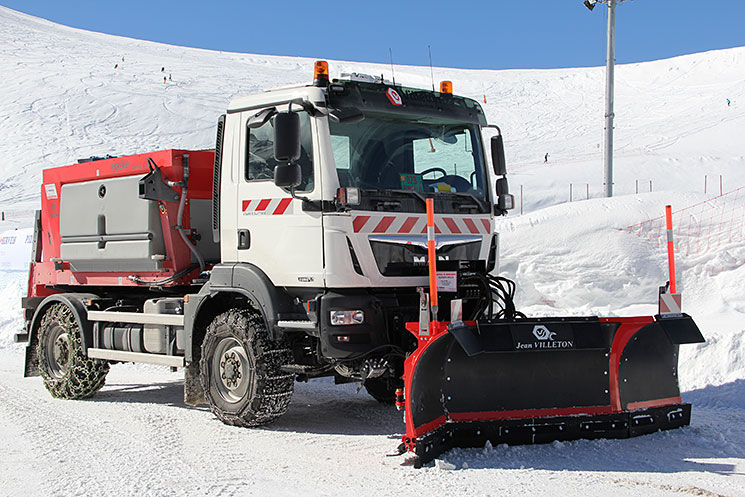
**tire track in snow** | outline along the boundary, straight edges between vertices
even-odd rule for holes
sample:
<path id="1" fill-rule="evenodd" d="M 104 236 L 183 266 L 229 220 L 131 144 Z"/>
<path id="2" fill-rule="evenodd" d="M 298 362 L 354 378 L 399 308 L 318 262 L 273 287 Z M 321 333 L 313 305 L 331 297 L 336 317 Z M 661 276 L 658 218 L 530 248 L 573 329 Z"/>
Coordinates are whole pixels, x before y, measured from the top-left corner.
<path id="1" fill-rule="evenodd" d="M 176 496 L 184 494 L 176 490 L 172 475 L 181 473 L 182 460 L 162 448 L 162 439 L 150 440 L 152 432 L 138 423 L 130 433 L 117 425 L 129 425 L 126 415 L 128 410 L 114 407 L 115 414 L 107 407 L 93 401 L 67 401 L 42 397 L 46 392 L 32 391 L 9 387 L 4 380 L 0 385 L 0 397 L 5 400 L 0 406 L 2 420 L 20 428 L 21 434 L 27 438 L 35 460 L 41 461 L 35 472 L 46 474 L 42 486 L 46 495 L 86 495 L 107 494 Z M 126 420 L 119 424 L 118 417 L 123 414 Z"/>

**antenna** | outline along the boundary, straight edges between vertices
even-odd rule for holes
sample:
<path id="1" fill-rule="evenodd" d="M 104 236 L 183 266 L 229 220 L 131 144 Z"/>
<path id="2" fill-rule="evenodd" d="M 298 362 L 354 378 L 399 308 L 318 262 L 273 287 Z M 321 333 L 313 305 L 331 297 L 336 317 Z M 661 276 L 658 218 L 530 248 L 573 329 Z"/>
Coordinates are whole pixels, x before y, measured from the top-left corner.
<path id="1" fill-rule="evenodd" d="M 392 77 L 393 84 L 395 87 L 395 77 L 393 63 L 392 48 L 389 47 L 390 61 L 391 65 Z"/>
<path id="2" fill-rule="evenodd" d="M 431 73 L 432 91 L 434 92 L 435 90 L 434 79 L 433 75 L 432 60 L 431 46 L 429 45 L 428 44 L 429 56 L 430 67 Z"/>

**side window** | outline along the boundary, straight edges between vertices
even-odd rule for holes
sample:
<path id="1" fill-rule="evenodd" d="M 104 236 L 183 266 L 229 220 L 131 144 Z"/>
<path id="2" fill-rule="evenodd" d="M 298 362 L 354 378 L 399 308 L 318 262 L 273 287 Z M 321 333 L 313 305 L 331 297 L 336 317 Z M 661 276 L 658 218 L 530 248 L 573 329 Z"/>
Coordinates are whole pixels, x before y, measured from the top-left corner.
<path id="1" fill-rule="evenodd" d="M 332 135 L 331 140 L 332 148 L 340 184 L 342 187 L 351 186 L 350 167 L 350 139 L 348 136 L 340 135 Z"/>
<path id="2" fill-rule="evenodd" d="M 274 119 L 272 118 L 261 127 L 253 129 L 246 128 L 247 132 L 246 149 L 245 179 L 250 182 L 257 181 L 273 181 L 274 175 L 274 169 L 277 163 L 274 157 L 274 145 L 273 141 L 274 133 Z M 301 132 L 301 154 L 296 162 L 301 166 L 301 184 L 297 187 L 297 191 L 312 191 L 314 186 L 313 169 L 313 156 L 312 139 L 310 125 L 310 118 L 306 112 L 300 112 Z"/>

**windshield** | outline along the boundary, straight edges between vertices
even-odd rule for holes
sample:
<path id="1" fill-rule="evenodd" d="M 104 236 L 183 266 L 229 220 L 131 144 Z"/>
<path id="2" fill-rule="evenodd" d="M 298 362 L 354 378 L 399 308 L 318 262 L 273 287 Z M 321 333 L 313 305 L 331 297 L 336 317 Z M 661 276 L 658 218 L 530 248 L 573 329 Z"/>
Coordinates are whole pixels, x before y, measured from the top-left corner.
<path id="1" fill-rule="evenodd" d="M 372 190 L 407 190 L 424 193 L 468 193 L 480 199 L 485 199 L 484 172 L 478 127 L 467 123 L 441 123 L 381 115 L 371 115 L 366 112 L 364 120 L 354 123 L 344 124 L 329 122 L 332 147 L 341 186 Z"/>

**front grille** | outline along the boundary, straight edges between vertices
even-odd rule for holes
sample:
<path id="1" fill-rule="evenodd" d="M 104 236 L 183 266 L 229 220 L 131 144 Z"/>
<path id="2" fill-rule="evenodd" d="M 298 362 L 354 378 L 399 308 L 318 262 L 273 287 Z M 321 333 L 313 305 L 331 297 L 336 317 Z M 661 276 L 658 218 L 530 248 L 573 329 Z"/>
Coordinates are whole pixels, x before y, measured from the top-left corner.
<path id="1" fill-rule="evenodd" d="M 370 244 L 378 269 L 383 276 L 424 276 L 428 275 L 427 254 L 427 248 L 412 244 L 408 245 L 375 241 L 371 241 Z M 469 261 L 478 260 L 481 243 L 479 241 L 442 247 L 437 252 L 438 260 L 465 260 Z"/>

